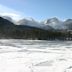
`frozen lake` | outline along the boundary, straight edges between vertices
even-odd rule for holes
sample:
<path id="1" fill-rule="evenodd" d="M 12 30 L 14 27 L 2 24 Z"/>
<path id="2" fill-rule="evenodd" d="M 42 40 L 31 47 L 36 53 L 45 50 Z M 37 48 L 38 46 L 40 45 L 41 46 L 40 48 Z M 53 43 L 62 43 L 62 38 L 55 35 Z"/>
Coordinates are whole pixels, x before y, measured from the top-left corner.
<path id="1" fill-rule="evenodd" d="M 12 39 L 0 39 L 0 72 L 72 72 L 72 41 L 46 41 L 30 40 L 22 40 L 20 39 L 21 40 L 14 39 L 16 40 Z"/>

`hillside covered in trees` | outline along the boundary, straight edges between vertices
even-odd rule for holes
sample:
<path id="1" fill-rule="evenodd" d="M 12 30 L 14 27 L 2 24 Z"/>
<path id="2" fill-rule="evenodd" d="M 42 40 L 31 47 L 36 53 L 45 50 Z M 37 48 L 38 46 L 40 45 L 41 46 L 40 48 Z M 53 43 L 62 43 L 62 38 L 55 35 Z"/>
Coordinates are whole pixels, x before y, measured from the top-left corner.
<path id="1" fill-rule="evenodd" d="M 49 25 L 44 25 L 43 23 L 40 27 L 39 25 L 38 27 L 33 25 L 32 27 L 32 25 L 28 25 L 28 23 L 32 23 L 31 24 L 35 21 L 31 22 L 29 22 L 25 20 L 22 21 L 22 20 L 17 23 L 23 23 L 25 24 L 20 24 L 18 25 L 10 21 L 9 20 L 2 17 L 0 17 L 0 39 L 25 39 L 40 40 L 72 40 L 72 31 L 71 27 L 72 23 L 71 20 L 67 20 L 67 22 L 64 22 L 65 26 L 64 29 L 57 29 L 59 28 L 56 29 L 53 27 Z M 48 20 L 44 23 L 48 24 L 46 23 L 53 24 L 49 22 L 51 21 L 49 20 Z M 57 24 L 58 23 L 58 19 L 57 21 L 56 18 L 52 20 L 56 20 Z"/>

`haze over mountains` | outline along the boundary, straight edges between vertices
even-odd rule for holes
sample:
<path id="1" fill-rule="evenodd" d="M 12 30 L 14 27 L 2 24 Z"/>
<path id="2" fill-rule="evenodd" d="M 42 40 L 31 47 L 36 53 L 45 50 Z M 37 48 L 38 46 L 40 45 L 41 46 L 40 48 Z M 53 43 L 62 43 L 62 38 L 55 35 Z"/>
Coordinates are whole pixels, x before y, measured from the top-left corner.
<path id="1" fill-rule="evenodd" d="M 25 19 L 27 18 L 22 19 L 17 22 L 15 21 L 11 18 L 7 16 L 2 16 L 4 17 L 0 17 L 0 38 L 15 38 L 30 39 L 42 39 L 46 40 L 52 38 L 52 40 L 54 36 L 56 39 L 56 35 L 58 39 L 59 38 L 61 37 L 62 38 L 67 36 L 69 36 L 65 34 L 68 34 L 68 30 L 72 30 L 72 19 L 67 19 L 66 21 L 62 21 L 57 18 L 56 17 L 44 20 L 45 21 L 38 22 L 31 18 L 32 19 Z M 58 35 L 59 34 L 61 35 Z"/>
<path id="2" fill-rule="evenodd" d="M 14 21 L 11 17 L 5 16 L 1 17 L 5 19 L 6 19 L 11 22 L 13 22 L 17 25 L 24 25 L 34 27 L 41 28 L 46 30 L 50 29 L 54 29 L 57 30 L 55 29 L 60 30 L 64 29 L 62 30 L 67 29 L 71 29 L 72 21 L 72 19 L 68 19 L 64 21 L 62 21 L 57 18 L 56 17 L 44 20 L 40 22 L 36 21 L 32 18 L 25 18 L 20 20 L 16 22 L 15 23 L 15 19 Z"/>

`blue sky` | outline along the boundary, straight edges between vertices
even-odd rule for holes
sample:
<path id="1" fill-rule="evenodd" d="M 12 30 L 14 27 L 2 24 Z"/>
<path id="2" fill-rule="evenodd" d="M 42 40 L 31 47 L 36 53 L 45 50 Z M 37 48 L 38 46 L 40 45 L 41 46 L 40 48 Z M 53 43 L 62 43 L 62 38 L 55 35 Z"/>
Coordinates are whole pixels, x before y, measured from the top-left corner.
<path id="1" fill-rule="evenodd" d="M 31 17 L 35 19 L 40 20 L 48 18 L 57 17 L 61 19 L 63 19 L 72 18 L 72 0 L 0 0 L 0 11 L 1 15 L 3 12 L 6 16 L 6 13 L 8 16 L 10 12 L 10 16 L 12 13 L 16 15 L 18 16 L 14 16 L 17 18 L 18 17 Z"/>

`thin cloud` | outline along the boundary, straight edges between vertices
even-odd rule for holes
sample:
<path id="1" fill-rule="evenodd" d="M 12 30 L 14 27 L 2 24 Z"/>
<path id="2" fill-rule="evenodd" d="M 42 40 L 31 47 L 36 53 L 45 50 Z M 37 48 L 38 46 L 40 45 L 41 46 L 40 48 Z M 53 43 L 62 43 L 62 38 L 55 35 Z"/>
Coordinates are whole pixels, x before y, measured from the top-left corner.
<path id="1" fill-rule="evenodd" d="M 16 20 L 18 20 L 24 17 L 23 16 L 22 14 L 24 14 L 18 11 L 16 11 L 12 9 L 0 4 L 0 15 L 3 16 L 8 16 Z"/>

